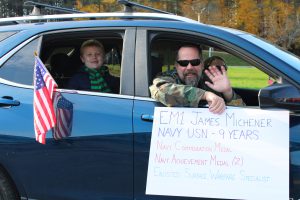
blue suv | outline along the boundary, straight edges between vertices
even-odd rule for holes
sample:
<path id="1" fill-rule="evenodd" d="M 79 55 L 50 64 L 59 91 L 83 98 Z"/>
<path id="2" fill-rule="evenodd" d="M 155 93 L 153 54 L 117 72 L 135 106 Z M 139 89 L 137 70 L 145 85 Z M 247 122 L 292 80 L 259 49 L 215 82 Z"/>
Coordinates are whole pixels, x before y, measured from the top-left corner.
<path id="1" fill-rule="evenodd" d="M 160 13 L 121 12 L 123 13 L 86 13 L 17 17 L 0 19 L 0 176 L 0 199 L 6 200 L 23 199 L 61 200 L 72 199 L 134 199 L 138 200 L 147 199 L 193 199 L 184 197 L 153 196 L 145 194 L 152 125 L 154 108 L 163 105 L 150 98 L 149 87 L 154 76 L 158 73 L 173 68 L 176 49 L 184 43 L 198 44 L 203 50 L 204 57 L 215 55 L 223 55 L 232 59 L 228 67 L 244 65 L 256 69 L 276 83 L 259 88 L 244 87 L 241 85 L 233 88 L 241 96 L 248 107 L 259 109 L 282 109 L 289 110 L 290 116 L 290 184 L 290 199 L 300 199 L 300 62 L 299 58 L 251 34 L 232 29 L 204 24 L 176 15 Z M 72 135 L 61 140 L 54 140 L 50 132 L 47 135 L 45 146 L 36 142 L 33 124 L 33 100 L 34 52 L 36 52 L 58 84 L 58 91 L 74 105 Z M 82 42 L 91 38 L 95 39 L 104 44 L 106 53 L 105 58 L 111 74 L 120 77 L 119 93 L 103 93 L 68 89 L 65 84 L 82 64 L 80 58 L 80 47 Z"/>

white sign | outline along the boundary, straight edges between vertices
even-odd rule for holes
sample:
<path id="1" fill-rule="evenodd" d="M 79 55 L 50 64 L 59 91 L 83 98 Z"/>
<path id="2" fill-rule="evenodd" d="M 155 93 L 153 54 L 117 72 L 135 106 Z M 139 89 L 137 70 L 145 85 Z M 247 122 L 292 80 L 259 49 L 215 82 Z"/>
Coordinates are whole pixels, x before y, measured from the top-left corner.
<path id="1" fill-rule="evenodd" d="M 264 199 L 281 200 L 289 198 L 289 111 L 267 111 L 255 109 L 228 109 L 221 115 L 212 114 L 205 108 L 179 108 L 157 107 L 155 109 L 148 169 L 146 194 L 159 195 L 216 198 L 257 200 Z"/>

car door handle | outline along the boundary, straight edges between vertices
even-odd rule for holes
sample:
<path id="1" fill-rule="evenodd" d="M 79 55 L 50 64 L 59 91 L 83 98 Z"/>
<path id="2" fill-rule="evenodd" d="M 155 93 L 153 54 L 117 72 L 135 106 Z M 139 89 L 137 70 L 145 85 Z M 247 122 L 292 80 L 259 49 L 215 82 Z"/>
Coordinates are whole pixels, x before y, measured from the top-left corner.
<path id="1" fill-rule="evenodd" d="M 141 117 L 142 120 L 144 121 L 153 122 L 153 117 L 154 119 L 153 115 L 146 114 L 142 114 Z"/>
<path id="2" fill-rule="evenodd" d="M 20 101 L 16 100 L 14 100 L 12 99 L 14 98 L 5 96 L 1 98 L 0 101 L 0 107 L 9 106 L 18 106 L 20 105 Z"/>

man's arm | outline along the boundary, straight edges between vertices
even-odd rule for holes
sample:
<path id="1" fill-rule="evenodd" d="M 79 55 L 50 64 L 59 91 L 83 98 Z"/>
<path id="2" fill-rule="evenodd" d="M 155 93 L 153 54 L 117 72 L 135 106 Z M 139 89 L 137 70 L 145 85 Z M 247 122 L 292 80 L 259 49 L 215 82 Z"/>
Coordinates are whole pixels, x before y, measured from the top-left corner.
<path id="1" fill-rule="evenodd" d="M 194 107 L 198 107 L 199 101 L 202 100 L 206 100 L 209 106 L 209 109 L 212 113 L 219 114 L 223 113 L 226 107 L 223 98 L 211 92 L 203 90 L 199 88 L 194 87 L 180 84 L 176 84 L 175 80 L 171 77 L 159 77 L 154 79 L 152 87 L 150 86 L 151 97 L 162 103 L 167 106 L 171 106 Z"/>
<path id="2" fill-rule="evenodd" d="M 151 85 L 149 89 L 150 89 L 151 97 L 156 100 L 167 106 L 172 107 L 180 107 L 178 106 L 187 107 L 198 107 L 199 102 L 202 98 L 205 92 L 206 91 L 195 87 L 185 85 L 177 84 L 173 78 L 168 76 L 161 76 L 163 77 L 158 77 L 153 80 L 153 84 Z"/>
<path id="3" fill-rule="evenodd" d="M 226 100 L 226 105 L 233 106 L 246 106 L 246 104 L 245 104 L 240 96 L 234 92 L 234 89 L 233 91 L 233 95 L 231 99 L 227 101 Z"/>

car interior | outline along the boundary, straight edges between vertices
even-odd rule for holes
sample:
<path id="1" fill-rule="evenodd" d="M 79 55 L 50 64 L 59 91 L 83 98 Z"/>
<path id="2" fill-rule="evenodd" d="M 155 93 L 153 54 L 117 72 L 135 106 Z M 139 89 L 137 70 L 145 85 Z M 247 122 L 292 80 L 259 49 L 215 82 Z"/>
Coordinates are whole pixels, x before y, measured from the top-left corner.
<path id="1" fill-rule="evenodd" d="M 258 68 L 252 64 L 222 48 L 217 43 L 206 40 L 200 39 L 202 38 L 192 36 L 188 37 L 177 34 L 156 33 L 151 35 L 151 43 L 149 59 L 150 63 L 149 76 L 149 85 L 152 84 L 152 80 L 160 73 L 174 68 L 175 57 L 177 49 L 184 44 L 197 44 L 202 50 L 203 61 L 204 60 L 212 56 L 220 56 L 225 60 L 226 64 L 229 68 L 240 67 L 247 67 L 256 68 L 261 72 L 259 73 L 266 74 Z M 243 85 L 233 85 L 233 88 L 236 93 L 241 96 L 243 100 L 247 106 L 259 106 L 258 98 L 259 88 L 250 88 Z M 268 86 L 268 83 L 266 79 L 264 87 Z M 165 48 L 161 48 L 162 45 Z M 230 80 L 232 78 L 229 76 Z"/>
<path id="2" fill-rule="evenodd" d="M 71 32 L 60 34 L 57 33 L 53 34 L 48 34 L 43 37 L 43 44 L 41 50 L 41 57 L 49 71 L 57 83 L 59 88 L 66 88 L 67 84 L 70 79 L 80 68 L 83 64 L 80 58 L 80 50 L 81 44 L 85 41 L 89 39 L 96 39 L 104 45 L 105 49 L 105 61 L 104 65 L 108 66 L 111 75 L 118 77 L 120 76 L 121 59 L 121 55 L 123 42 L 121 33 L 117 31 L 115 33 L 100 31 L 102 32 L 91 31 L 90 33 L 85 31 L 86 32 Z"/>

